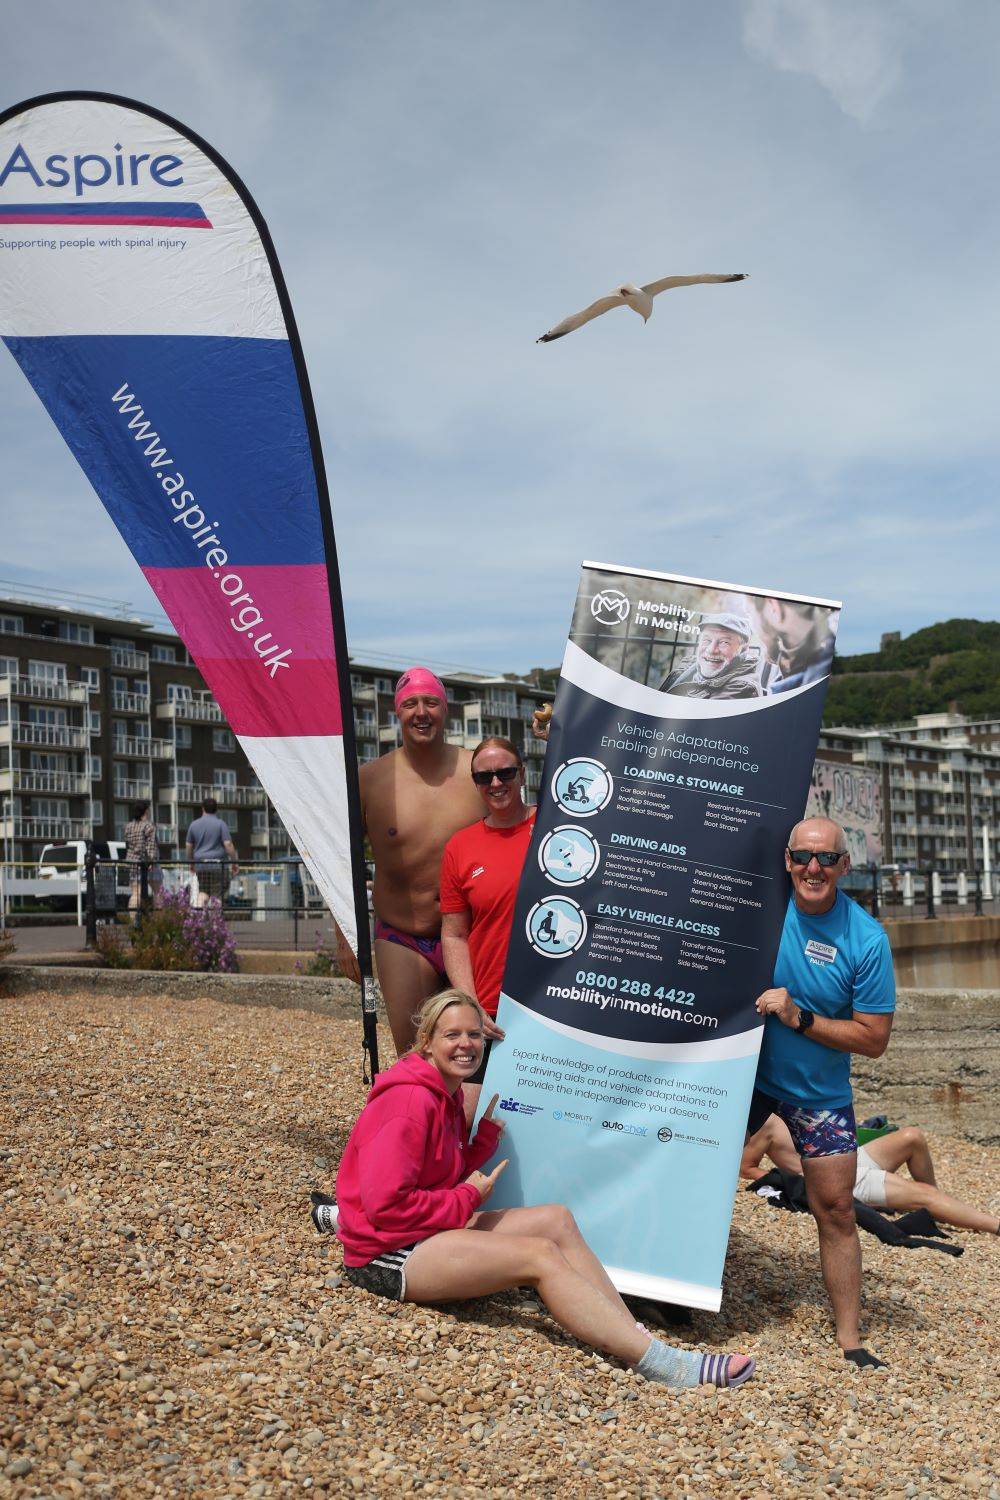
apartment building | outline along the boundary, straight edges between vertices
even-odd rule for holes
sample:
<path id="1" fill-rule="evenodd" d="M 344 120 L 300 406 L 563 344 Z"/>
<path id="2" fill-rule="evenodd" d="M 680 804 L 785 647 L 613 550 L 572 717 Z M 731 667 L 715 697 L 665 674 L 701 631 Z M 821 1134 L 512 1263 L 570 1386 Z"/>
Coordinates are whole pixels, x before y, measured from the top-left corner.
<path id="1" fill-rule="evenodd" d="M 289 840 L 218 707 L 179 639 L 140 620 L 80 608 L 0 598 L 0 845 L 4 860 L 35 862 L 46 843 L 85 838 L 120 838 L 131 801 L 147 797 L 153 806 L 161 855 L 182 855 L 186 829 L 203 796 L 215 796 L 243 856 L 266 858 L 290 852 Z"/>
<path id="2" fill-rule="evenodd" d="M 45 844 L 73 839 L 120 839 L 131 801 L 148 797 L 153 807 L 162 857 L 182 857 L 186 830 L 203 796 L 215 796 L 244 859 L 267 860 L 293 854 L 295 849 L 205 683 L 178 637 L 137 617 L 87 607 L 70 596 L 61 604 L 9 596 L 0 598 L 0 856 L 6 861 L 35 863 Z M 444 675 L 450 693 L 448 739 L 472 747 L 486 734 L 503 734 L 519 745 L 525 755 L 529 801 L 538 791 L 545 744 L 530 734 L 531 713 L 547 695 L 536 683 L 518 678 L 461 673 Z M 390 666 L 351 661 L 351 682 L 359 759 L 368 761 L 399 743 L 392 691 L 405 662 Z"/>
<path id="3" fill-rule="evenodd" d="M 822 730 L 818 755 L 825 760 L 869 767 L 881 777 L 882 862 L 916 870 L 934 869 L 946 875 L 984 867 L 984 838 L 991 868 L 996 871 L 1000 845 L 1000 721 L 970 721 L 959 713 L 920 715 L 913 723 L 868 729 L 834 728 Z"/>

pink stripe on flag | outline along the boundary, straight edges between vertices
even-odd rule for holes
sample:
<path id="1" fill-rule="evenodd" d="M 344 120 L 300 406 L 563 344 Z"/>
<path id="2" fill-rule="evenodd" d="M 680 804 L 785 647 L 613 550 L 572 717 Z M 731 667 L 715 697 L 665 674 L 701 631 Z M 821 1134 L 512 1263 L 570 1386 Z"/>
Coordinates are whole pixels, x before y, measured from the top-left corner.
<path id="1" fill-rule="evenodd" d="M 233 730 L 237 735 L 294 739 L 309 736 L 341 736 L 343 726 L 334 661 L 296 660 L 292 657 L 288 668 L 278 668 L 273 679 L 264 662 L 196 658 L 198 666 Z"/>
<path id="2" fill-rule="evenodd" d="M 211 222 L 205 218 L 194 219 L 145 216 L 99 215 L 88 216 L 47 214 L 43 215 L 19 212 L 5 212 L 0 209 L 0 223 L 24 224 L 110 225 L 160 227 L 211 228 Z"/>
<path id="3" fill-rule="evenodd" d="M 253 660 L 255 652 L 290 648 L 296 658 L 331 659 L 335 657 L 327 574 L 323 564 L 267 566 L 228 566 L 218 570 L 204 566 L 192 568 L 143 568 L 143 572 L 191 653 L 199 657 Z"/>
<path id="4" fill-rule="evenodd" d="M 326 567 L 320 563 L 307 565 L 202 567 L 178 569 L 144 568 L 143 572 L 216 697 L 234 732 L 250 735 L 341 734 L 342 724 Z"/>

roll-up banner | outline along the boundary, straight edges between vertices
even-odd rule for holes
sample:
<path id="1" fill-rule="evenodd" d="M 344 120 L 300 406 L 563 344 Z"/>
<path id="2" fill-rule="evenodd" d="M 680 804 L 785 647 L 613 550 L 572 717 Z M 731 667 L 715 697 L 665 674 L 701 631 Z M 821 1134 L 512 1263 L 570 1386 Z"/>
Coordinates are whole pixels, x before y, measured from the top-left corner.
<path id="1" fill-rule="evenodd" d="M 557 694 L 533 840 L 519 890 L 498 1017 L 507 1039 L 491 1051 L 482 1100 L 499 1091 L 508 1165 L 490 1205 L 566 1201 L 620 1291 L 702 1308 L 718 1310 L 732 1205 L 762 1029 L 753 1000 L 769 986 L 789 894 L 782 856 L 789 833 L 806 806 L 840 609 L 836 602 L 596 563 L 585 563 Z"/>
<path id="2" fill-rule="evenodd" d="M 270 234 L 245 186 L 212 147 L 167 115 L 135 101 L 101 94 L 69 93 L 34 98 L 0 114 L 0 334 L 93 485 L 206 681 L 368 977 L 371 971 L 349 673 L 333 529 L 320 444 L 301 346 Z M 366 1041 L 374 1049 L 374 990 L 369 977 L 363 988 Z M 185 716 L 183 704 L 160 704 L 156 717 Z"/>

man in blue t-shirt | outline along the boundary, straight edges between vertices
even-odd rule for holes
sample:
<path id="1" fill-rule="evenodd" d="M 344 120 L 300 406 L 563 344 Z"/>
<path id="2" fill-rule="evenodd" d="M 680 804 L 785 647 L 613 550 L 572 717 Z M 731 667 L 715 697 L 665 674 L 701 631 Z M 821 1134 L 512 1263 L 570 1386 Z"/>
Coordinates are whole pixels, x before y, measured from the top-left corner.
<path id="1" fill-rule="evenodd" d="M 879 1058 L 888 1044 L 896 999 L 891 954 L 884 929 L 836 887 L 850 867 L 843 828 L 829 819 L 809 817 L 793 828 L 784 856 L 792 887 L 774 974 L 774 986 L 757 998 L 757 1010 L 766 1019 L 748 1130 L 753 1133 L 773 1111 L 787 1124 L 802 1162 L 807 1198 L 818 1225 L 822 1274 L 835 1316 L 837 1339 L 847 1358 L 861 1366 L 882 1364 L 860 1344 L 861 1252 L 853 1206 L 857 1143 L 850 1077 L 850 1053 Z"/>

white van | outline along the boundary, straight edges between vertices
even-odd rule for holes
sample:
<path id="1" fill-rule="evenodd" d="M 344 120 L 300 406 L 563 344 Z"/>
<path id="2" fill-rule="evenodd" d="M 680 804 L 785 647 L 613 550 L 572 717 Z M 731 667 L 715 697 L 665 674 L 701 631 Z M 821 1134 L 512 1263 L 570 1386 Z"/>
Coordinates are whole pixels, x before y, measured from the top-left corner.
<path id="1" fill-rule="evenodd" d="M 77 894 L 84 891 L 84 871 L 88 843 L 83 840 L 72 840 L 44 845 L 39 861 L 38 879 L 53 882 L 52 893 L 46 897 L 52 910 L 69 909 L 77 904 Z M 130 887 L 130 872 L 125 862 L 125 844 L 120 841 L 105 841 L 95 840 L 93 846 L 101 862 L 117 862 L 116 877 L 116 906 L 127 906 Z"/>

